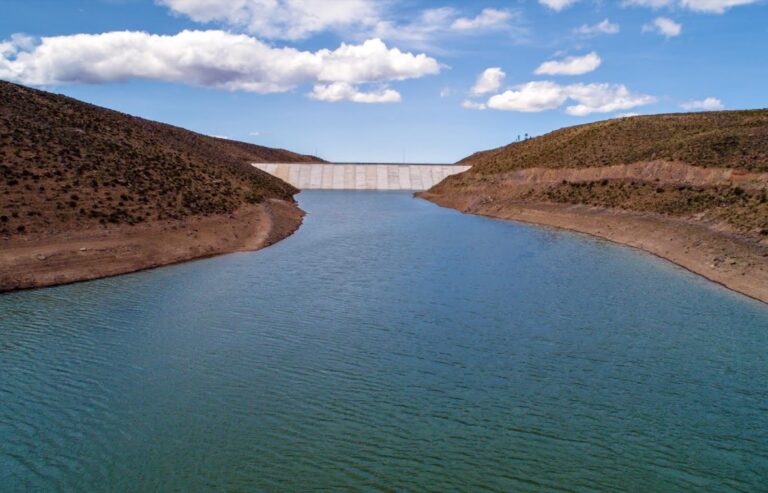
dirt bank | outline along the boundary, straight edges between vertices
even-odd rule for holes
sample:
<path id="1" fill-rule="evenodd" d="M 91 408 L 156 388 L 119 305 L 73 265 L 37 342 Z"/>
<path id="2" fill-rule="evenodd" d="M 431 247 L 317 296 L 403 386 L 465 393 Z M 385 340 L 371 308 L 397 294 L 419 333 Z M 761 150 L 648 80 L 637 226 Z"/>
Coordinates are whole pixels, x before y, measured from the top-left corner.
<path id="1" fill-rule="evenodd" d="M 637 180 L 700 186 L 735 185 L 750 189 L 765 189 L 768 185 L 768 173 L 747 171 L 729 168 L 711 167 L 707 168 L 695 166 L 679 162 L 657 160 L 630 164 L 575 168 L 557 168 L 535 167 L 516 170 L 501 174 L 494 175 L 494 180 L 504 187 L 549 184 L 565 181 L 572 182 L 581 182 L 603 180 Z"/>
<path id="2" fill-rule="evenodd" d="M 439 191 L 423 192 L 418 195 L 439 205 L 456 209 L 463 212 L 498 218 L 556 227 L 588 234 L 640 249 L 671 261 L 691 271 L 731 289 L 761 301 L 768 303 L 768 247 L 759 243 L 691 221 L 658 215 L 566 204 L 529 203 L 511 200 L 495 200 L 490 195 L 454 190 L 443 192 Z"/>
<path id="3" fill-rule="evenodd" d="M 0 240 L 0 292 L 19 289 L 45 287 L 117 275 L 215 255 L 240 251 L 253 251 L 270 245 L 290 235 L 300 226 L 304 213 L 293 203 L 276 199 L 270 199 L 260 204 L 241 207 L 235 213 L 191 218 L 174 221 L 159 221 L 132 226 L 124 225 L 97 228 L 54 235 Z"/>

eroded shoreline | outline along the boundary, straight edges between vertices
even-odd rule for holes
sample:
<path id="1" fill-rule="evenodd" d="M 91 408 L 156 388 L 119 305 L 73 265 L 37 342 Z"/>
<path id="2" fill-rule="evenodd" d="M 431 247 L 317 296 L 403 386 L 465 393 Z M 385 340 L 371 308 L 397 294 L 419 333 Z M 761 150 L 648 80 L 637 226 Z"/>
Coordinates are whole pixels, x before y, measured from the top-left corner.
<path id="1" fill-rule="evenodd" d="M 260 204 L 244 207 L 231 214 L 131 226 L 121 226 L 74 232 L 49 237 L 0 241 L 0 292 L 47 287 L 125 274 L 228 253 L 259 250 L 288 237 L 300 227 L 304 214 L 296 204 L 281 200 L 271 199 Z"/>
<path id="2" fill-rule="evenodd" d="M 452 192 L 448 195 L 431 192 L 421 192 L 417 196 L 441 206 L 476 215 L 560 228 L 590 235 L 642 250 L 674 263 L 713 282 L 762 302 L 768 304 L 768 248 L 725 233 L 719 233 L 701 225 L 651 214 L 643 214 L 575 205 L 515 202 L 479 201 L 475 195 Z"/>

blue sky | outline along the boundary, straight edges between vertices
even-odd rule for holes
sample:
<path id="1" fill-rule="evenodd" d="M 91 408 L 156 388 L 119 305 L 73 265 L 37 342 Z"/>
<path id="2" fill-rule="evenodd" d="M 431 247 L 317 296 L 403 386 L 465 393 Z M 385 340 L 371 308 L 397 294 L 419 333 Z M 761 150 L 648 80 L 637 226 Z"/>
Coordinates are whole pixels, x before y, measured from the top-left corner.
<path id="1" fill-rule="evenodd" d="M 713 109 L 759 108 L 768 106 L 768 2 L 760 0 L 561 0 L 447 1 L 388 0 L 3 0 L 0 12 L 0 78 L 32 85 L 121 111 L 214 135 L 318 155 L 335 161 L 453 162 L 475 151 L 506 144 L 525 134 L 538 135 L 561 127 L 625 115 Z"/>

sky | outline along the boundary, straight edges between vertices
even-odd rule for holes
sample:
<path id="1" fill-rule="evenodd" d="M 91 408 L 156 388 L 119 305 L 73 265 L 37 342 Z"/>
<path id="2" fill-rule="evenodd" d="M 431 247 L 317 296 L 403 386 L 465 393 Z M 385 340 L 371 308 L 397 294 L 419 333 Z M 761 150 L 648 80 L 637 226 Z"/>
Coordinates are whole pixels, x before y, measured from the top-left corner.
<path id="1" fill-rule="evenodd" d="M 472 153 L 567 126 L 629 115 L 768 107 L 768 0 L 377 0 L 0 0 L 0 79 L 37 87 L 134 115 L 179 126 L 205 134 L 313 154 L 336 162 L 454 162 Z"/>

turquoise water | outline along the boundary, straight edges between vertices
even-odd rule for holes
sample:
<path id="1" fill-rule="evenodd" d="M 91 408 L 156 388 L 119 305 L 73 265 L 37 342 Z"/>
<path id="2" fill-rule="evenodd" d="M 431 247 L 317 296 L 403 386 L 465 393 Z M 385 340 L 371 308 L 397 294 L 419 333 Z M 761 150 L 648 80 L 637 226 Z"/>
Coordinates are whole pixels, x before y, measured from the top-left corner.
<path id="1" fill-rule="evenodd" d="M 226 256 L 99 281 L 0 296 L 0 491 L 396 491 L 767 491 L 768 470 L 768 308 L 650 256 L 579 235 L 458 214 L 401 193 L 305 192 L 298 197 L 309 215 L 298 234 L 264 251 Z"/>

